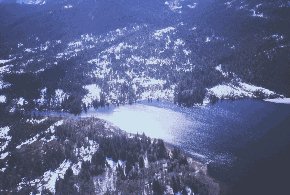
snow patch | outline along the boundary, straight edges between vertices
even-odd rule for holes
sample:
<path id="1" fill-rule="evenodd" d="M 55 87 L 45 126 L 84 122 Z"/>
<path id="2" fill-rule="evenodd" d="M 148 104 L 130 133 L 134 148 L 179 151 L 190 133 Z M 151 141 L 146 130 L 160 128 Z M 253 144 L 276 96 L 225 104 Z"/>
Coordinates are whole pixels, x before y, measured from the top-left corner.
<path id="1" fill-rule="evenodd" d="M 42 123 L 48 119 L 48 117 L 46 117 L 42 119 L 27 119 L 26 122 L 32 124 L 38 124 Z"/>
<path id="2" fill-rule="evenodd" d="M 242 82 L 239 82 L 235 85 L 231 83 L 218 85 L 209 89 L 208 88 L 208 93 L 217 97 L 221 99 L 222 98 L 226 99 L 231 98 L 253 97 L 256 98 L 255 92 L 259 91 L 265 95 L 265 96 L 278 95 L 274 92 L 269 90 L 262 87 L 259 87 Z"/>
<path id="3" fill-rule="evenodd" d="M 196 25 L 195 27 L 193 27 L 189 30 L 194 31 L 197 29 Z"/>
<path id="4" fill-rule="evenodd" d="M 16 104 L 19 106 L 22 106 L 28 103 L 23 97 L 21 97 L 19 98 L 18 99 Z"/>
<path id="5" fill-rule="evenodd" d="M 117 174 L 116 170 L 117 166 L 120 166 L 124 168 L 124 162 L 119 160 L 118 162 L 114 162 L 112 159 L 108 158 L 106 158 L 107 163 L 109 166 L 109 168 L 106 168 L 106 170 L 104 174 L 100 177 L 98 177 L 98 176 L 94 178 L 94 183 L 96 190 L 95 194 L 103 194 L 108 190 L 116 190 L 116 178 Z"/>
<path id="6" fill-rule="evenodd" d="M 145 64 L 148 65 L 166 65 L 170 64 L 171 60 L 169 59 L 162 59 L 154 57 L 149 57 L 151 58 L 145 59 Z"/>
<path id="7" fill-rule="evenodd" d="M 33 137 L 23 142 L 17 146 L 15 147 L 18 149 L 19 149 L 23 146 L 25 145 L 29 145 L 33 143 L 38 140 L 39 136 L 38 134 Z"/>
<path id="8" fill-rule="evenodd" d="M 15 147 L 18 149 L 19 149 L 23 146 L 25 145 L 29 145 L 35 142 L 36 142 L 39 138 L 41 136 L 38 134 L 33 137 L 23 142 L 17 146 Z M 61 120 L 56 122 L 48 128 L 44 133 L 46 135 L 50 133 L 51 134 L 54 134 L 55 132 L 55 127 L 61 126 L 64 122 L 65 121 Z M 39 123 L 43 122 L 48 119 L 46 118 L 39 120 L 35 120 L 33 119 L 28 121 L 31 122 L 35 122 L 39 124 Z M 45 142 L 49 142 L 55 139 L 56 137 L 54 135 L 48 140 L 46 140 L 46 138 L 39 139 L 42 141 Z"/>
<path id="9" fill-rule="evenodd" d="M 9 62 L 13 59 L 10 59 L 6 60 L 0 60 L 0 64 L 4 64 Z"/>
<path id="10" fill-rule="evenodd" d="M 221 64 L 217 66 L 216 65 L 215 70 L 216 70 L 221 73 L 224 77 L 228 77 L 229 76 L 228 72 L 223 71 L 222 69 L 222 65 Z"/>
<path id="11" fill-rule="evenodd" d="M 193 9 L 197 7 L 197 3 L 195 3 L 191 5 L 190 4 L 186 6 L 189 7 L 187 8 Z"/>
<path id="12" fill-rule="evenodd" d="M 250 10 L 252 13 L 253 18 L 254 17 L 266 18 L 268 17 L 265 17 L 263 13 L 260 13 L 255 10 L 256 9 L 252 9 Z"/>
<path id="13" fill-rule="evenodd" d="M 46 42 L 45 43 L 40 45 L 39 49 L 41 50 L 39 51 L 44 51 L 48 50 L 49 46 L 50 46 L 50 42 L 48 41 Z"/>
<path id="14" fill-rule="evenodd" d="M 0 95 L 0 103 L 6 103 L 6 96 L 2 95 Z"/>
<path id="15" fill-rule="evenodd" d="M 2 160 L 6 158 L 9 154 L 9 152 L 5 152 L 5 153 L 0 154 L 0 160 Z"/>
<path id="16" fill-rule="evenodd" d="M 58 178 L 64 178 L 64 175 L 67 170 L 71 165 L 71 162 L 67 160 L 64 160 L 57 169 L 53 170 L 46 171 L 43 175 L 43 176 L 37 179 L 35 179 L 31 181 L 26 181 L 26 179 L 24 177 L 22 180 L 18 185 L 18 188 L 17 186 L 18 191 L 21 190 L 22 186 L 26 186 L 28 185 L 32 186 L 36 186 L 39 192 L 40 192 L 39 195 L 45 189 L 49 190 L 50 192 L 55 193 L 55 184 Z"/>
<path id="17" fill-rule="evenodd" d="M 46 98 L 45 97 L 47 92 L 47 88 L 43 88 L 42 90 L 41 88 L 40 94 L 40 98 L 34 101 L 40 105 L 44 105 L 46 101 Z"/>
<path id="18" fill-rule="evenodd" d="M 210 37 L 206 37 L 205 43 L 206 42 L 207 43 L 211 41 L 213 39 Z"/>
<path id="19" fill-rule="evenodd" d="M 191 52 L 191 51 L 187 49 L 183 49 L 183 53 L 187 56 L 192 53 Z"/>
<path id="20" fill-rule="evenodd" d="M 47 2 L 44 0 L 17 0 L 16 2 L 20 4 L 24 4 L 37 5 L 43 5 Z"/>
<path id="21" fill-rule="evenodd" d="M 10 130 L 11 129 L 7 126 L 5 127 L 0 128 L 0 141 L 1 139 L 0 146 L 0 152 L 3 152 L 7 147 L 12 138 L 12 137 L 8 135 Z"/>
<path id="22" fill-rule="evenodd" d="M 273 95 L 277 94 L 276 93 L 270 90 L 265 88 L 252 85 L 242 82 L 239 82 L 239 84 L 242 88 L 243 89 L 250 92 L 254 92 L 259 90 L 264 93 L 264 94 L 268 96 Z"/>
<path id="23" fill-rule="evenodd" d="M 229 1 L 225 3 L 224 4 L 228 7 L 226 8 L 231 8 L 232 7 L 232 3 L 235 1 Z"/>
<path id="24" fill-rule="evenodd" d="M 11 85 L 11 84 L 3 82 L 4 81 L 0 80 L 0 90 L 6 88 L 10 87 Z M 1 74 L 1 73 L 0 72 L 0 74 Z"/>
<path id="25" fill-rule="evenodd" d="M 149 168 L 149 163 L 147 153 L 146 154 L 144 160 L 144 166 L 145 168 Z"/>
<path id="26" fill-rule="evenodd" d="M 118 44 L 118 45 L 110 47 L 109 49 L 105 50 L 106 53 L 115 54 L 115 59 L 119 60 L 121 59 L 121 55 L 122 51 L 126 49 L 130 49 L 132 51 L 133 49 L 137 49 L 138 47 L 127 44 L 127 43 L 122 42 Z"/>
<path id="27" fill-rule="evenodd" d="M 58 106 L 62 105 L 61 104 L 65 99 L 68 95 L 61 89 L 56 89 L 55 91 L 55 95 L 53 99 L 53 105 Z"/>
<path id="28" fill-rule="evenodd" d="M 163 29 L 157 30 L 155 31 L 153 35 L 154 38 L 160 40 L 164 35 L 165 34 L 169 33 L 176 30 L 175 29 L 174 27 L 168 27 Z"/>
<path id="29" fill-rule="evenodd" d="M 275 103 L 284 104 L 290 104 L 290 98 L 276 98 L 274 99 L 264 99 L 264 101 Z"/>
<path id="30" fill-rule="evenodd" d="M 29 48 L 26 48 L 24 51 L 28 53 L 34 53 L 33 49 Z"/>
<path id="31" fill-rule="evenodd" d="M 40 186 L 41 192 L 42 190 L 43 189 L 47 189 L 52 192 L 55 193 L 55 184 L 58 178 L 63 178 L 66 171 L 70 166 L 71 162 L 66 160 L 64 160 L 58 168 L 54 171 L 48 171 L 44 173 L 42 181 L 43 185 L 44 186 Z"/>
<path id="32" fill-rule="evenodd" d="M 280 34 L 274 34 L 268 37 L 263 38 L 268 40 L 271 39 L 272 39 L 276 41 L 276 42 L 280 42 L 280 41 L 284 40 L 284 36 Z"/>
<path id="33" fill-rule="evenodd" d="M 10 73 L 10 68 L 14 66 L 11 65 L 8 65 L 0 67 L 0 74 L 9 73 Z"/>
<path id="34" fill-rule="evenodd" d="M 182 5 L 180 5 L 180 0 L 172 0 L 170 1 L 166 1 L 165 4 L 166 5 L 168 6 L 170 10 L 174 12 L 181 13 Z"/>
<path id="35" fill-rule="evenodd" d="M 23 43 L 18 43 L 17 46 L 19 48 L 23 46 Z"/>
<path id="36" fill-rule="evenodd" d="M 73 6 L 69 4 L 67 5 L 66 6 L 65 4 L 64 9 L 69 9 L 73 8 Z"/>
<path id="37" fill-rule="evenodd" d="M 83 97 L 82 102 L 87 106 L 93 102 L 95 100 L 99 100 L 100 98 L 101 89 L 95 84 L 89 84 L 91 85 L 87 85 L 83 87 L 85 89 L 89 92 Z"/>
<path id="38" fill-rule="evenodd" d="M 177 46 L 184 46 L 185 44 L 185 43 L 182 39 L 178 39 L 174 41 L 174 45 Z"/>
<path id="39" fill-rule="evenodd" d="M 63 125 L 64 121 L 63 120 L 59 120 L 61 121 L 58 121 L 49 127 L 47 131 L 48 131 L 53 134 L 54 132 L 55 134 L 55 127 L 57 127 Z"/>
<path id="40" fill-rule="evenodd" d="M 8 134 L 10 130 L 11 129 L 7 126 L 5 127 L 0 128 L 0 139 L 7 139 L 9 137 L 11 136 L 8 136 Z"/>
<path id="41" fill-rule="evenodd" d="M 82 163 L 80 160 L 78 163 L 72 165 L 71 167 L 74 174 L 74 175 L 78 175 L 79 174 L 81 169 Z"/>
<path id="42" fill-rule="evenodd" d="M 91 161 L 93 154 L 98 150 L 99 146 L 96 142 L 92 140 L 88 140 L 88 137 L 87 140 L 87 144 L 83 144 L 86 145 L 79 148 L 76 148 L 74 151 L 79 160 L 86 161 Z"/>

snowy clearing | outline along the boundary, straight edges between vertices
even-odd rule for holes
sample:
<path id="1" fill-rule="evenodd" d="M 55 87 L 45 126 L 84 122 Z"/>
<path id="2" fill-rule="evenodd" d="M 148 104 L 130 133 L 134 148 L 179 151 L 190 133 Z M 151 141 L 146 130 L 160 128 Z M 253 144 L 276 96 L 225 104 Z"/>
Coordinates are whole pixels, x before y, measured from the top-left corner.
<path id="1" fill-rule="evenodd" d="M 238 83 L 234 85 L 235 84 L 230 83 L 218 85 L 209 89 L 208 88 L 208 93 L 214 95 L 219 98 L 226 98 L 224 99 L 233 98 L 252 97 L 256 97 L 255 93 L 259 91 L 260 92 L 264 94 L 266 96 L 277 95 L 276 93 L 265 88 L 252 85 L 242 82 L 238 82 Z"/>
<path id="2" fill-rule="evenodd" d="M 99 100 L 100 98 L 101 89 L 95 84 L 89 84 L 91 85 L 87 85 L 83 87 L 85 89 L 89 92 L 83 97 L 82 102 L 87 106 L 93 102 L 95 100 Z"/>

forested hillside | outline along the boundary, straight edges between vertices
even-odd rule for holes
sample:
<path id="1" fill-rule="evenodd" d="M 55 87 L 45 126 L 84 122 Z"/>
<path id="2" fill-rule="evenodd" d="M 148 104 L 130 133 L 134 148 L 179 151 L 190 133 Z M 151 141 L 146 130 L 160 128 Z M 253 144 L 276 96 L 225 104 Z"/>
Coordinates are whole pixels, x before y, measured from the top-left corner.
<path id="1" fill-rule="evenodd" d="M 206 166 L 194 161 L 176 148 L 166 146 L 162 140 L 149 138 L 144 135 L 130 135 L 101 120 L 92 118 L 82 119 L 69 119 L 54 117 L 28 117 L 21 116 L 17 122 L 12 119 L 0 123 L 7 126 L 1 128 L 1 146 L 0 169 L 0 190 L 1 194 L 9 194 L 13 193 L 24 194 L 34 193 L 39 194 L 113 194 L 117 193 L 128 194 L 137 194 L 141 192 L 148 194 L 158 194 L 165 193 L 170 194 L 189 191 L 202 194 L 218 194 L 220 189 L 218 184 L 211 178 L 207 174 Z"/>
<path id="2" fill-rule="evenodd" d="M 288 97 L 290 92 L 289 21 L 289 1 L 219 1 L 215 0 L 195 1 L 163 1 L 159 0 L 141 1 L 112 1 L 72 0 L 70 1 L 47 1 L 44 5 L 39 1 L 27 1 L 17 4 L 5 0 L 0 5 L 0 63 L 1 103 L 5 104 L 7 110 L 39 109 L 44 110 L 63 110 L 77 114 L 89 107 L 97 107 L 112 104 L 132 103 L 141 99 L 167 99 L 182 105 L 190 106 L 198 104 L 205 104 L 223 99 L 252 98 L 263 99 L 267 98 Z"/>

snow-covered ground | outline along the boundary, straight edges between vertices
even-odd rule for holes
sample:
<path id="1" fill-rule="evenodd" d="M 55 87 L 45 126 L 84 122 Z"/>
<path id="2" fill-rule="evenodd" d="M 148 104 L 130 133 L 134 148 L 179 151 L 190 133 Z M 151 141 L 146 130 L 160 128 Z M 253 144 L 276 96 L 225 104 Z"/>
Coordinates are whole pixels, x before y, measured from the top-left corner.
<path id="1" fill-rule="evenodd" d="M 163 29 L 157 30 L 156 30 L 153 35 L 153 37 L 159 40 L 165 35 L 169 33 L 169 32 L 173 32 L 175 31 L 175 27 L 172 27 L 170 26 Z"/>
<path id="2" fill-rule="evenodd" d="M 65 121 L 62 120 L 58 121 L 49 127 L 47 131 L 48 131 L 53 134 L 54 132 L 55 134 L 55 128 L 64 124 L 64 122 Z"/>
<path id="3" fill-rule="evenodd" d="M 89 84 L 91 85 L 87 85 L 83 87 L 85 89 L 89 92 L 83 97 L 82 102 L 87 106 L 91 104 L 95 100 L 100 100 L 100 96 L 101 90 L 96 84 Z"/>
<path id="4" fill-rule="evenodd" d="M 20 97 L 17 102 L 17 105 L 22 106 L 28 103 L 27 102 L 23 97 Z"/>
<path id="5" fill-rule="evenodd" d="M 32 124 L 38 124 L 42 123 L 48 119 L 48 117 L 44 117 L 46 118 L 39 119 L 35 119 L 31 118 L 32 119 L 27 119 L 27 121 L 25 122 Z"/>
<path id="6" fill-rule="evenodd" d="M 229 73 L 222 70 L 222 65 L 221 64 L 217 66 L 216 65 L 215 70 L 216 70 L 220 72 L 224 77 L 228 77 L 229 74 L 227 74 Z"/>
<path id="7" fill-rule="evenodd" d="M 50 101 L 52 106 L 54 107 L 58 107 L 62 105 L 61 104 L 69 95 L 66 93 L 61 89 L 56 89 L 54 95 L 55 96 L 50 97 Z M 34 101 L 37 105 L 42 106 L 49 101 L 47 95 L 47 88 L 44 88 L 40 90 L 40 98 L 34 100 Z"/>
<path id="8" fill-rule="evenodd" d="M 249 84 L 243 82 L 239 82 L 234 84 L 233 83 L 229 83 L 221 84 L 211 88 L 207 89 L 207 96 L 204 101 L 204 104 L 208 103 L 208 97 L 209 95 L 213 95 L 220 99 L 230 99 L 234 98 L 235 99 L 248 97 L 249 98 L 261 98 L 256 96 L 261 94 L 266 97 L 277 96 L 281 96 L 274 92 L 265 88 Z"/>
<path id="9" fill-rule="evenodd" d="M 9 62 L 13 59 L 3 60 L 4 59 L 0 60 L 0 64 L 4 64 Z"/>
<path id="10" fill-rule="evenodd" d="M 123 167 L 125 173 L 125 163 L 122 161 L 114 162 L 112 159 L 108 158 L 106 160 L 109 166 L 101 176 L 94 177 L 94 183 L 96 191 L 95 193 L 98 194 L 103 194 L 109 190 L 116 190 L 116 184 L 117 174 L 116 170 L 117 166 L 119 166 Z"/>
<path id="11" fill-rule="evenodd" d="M 244 97 L 251 98 L 262 98 L 257 96 L 263 96 L 267 98 L 274 97 L 274 96 L 281 97 L 282 99 L 283 96 L 276 93 L 275 92 L 265 88 L 257 86 L 244 82 L 233 73 L 229 72 L 223 70 L 222 66 L 221 64 L 217 66 L 216 65 L 215 70 L 221 73 L 224 78 L 229 78 L 231 74 L 232 78 L 227 82 L 223 82 L 223 83 L 207 89 L 207 93 L 203 104 L 205 104 L 209 103 L 209 96 L 213 95 L 218 98 L 221 99 L 231 99 L 246 98 Z"/>
<path id="12" fill-rule="evenodd" d="M 58 178 L 63 178 L 66 171 L 71 165 L 72 164 L 70 161 L 66 160 L 64 160 L 59 166 L 57 169 L 53 170 L 49 170 L 44 173 L 40 178 L 35 179 L 31 181 L 27 181 L 24 177 L 22 180 L 18 185 L 18 191 L 21 190 L 22 186 L 30 185 L 31 187 L 36 186 L 39 192 L 36 194 L 39 194 L 40 195 L 43 190 L 46 189 L 53 193 L 55 193 L 55 184 Z"/>
<path id="13" fill-rule="evenodd" d="M 53 170 L 49 170 L 44 173 L 43 176 L 40 177 L 31 181 L 29 181 L 24 178 L 22 180 L 18 185 L 18 190 L 19 190 L 24 186 L 28 184 L 31 186 L 36 186 L 39 192 L 38 194 L 42 194 L 40 193 L 45 189 L 49 190 L 50 192 L 55 193 L 55 184 L 58 178 L 63 178 L 65 173 L 67 169 L 71 167 L 75 175 L 78 175 L 80 171 L 81 167 L 83 161 L 89 161 L 91 160 L 93 155 L 98 149 L 99 145 L 94 141 L 90 140 L 86 137 L 87 141 L 86 147 L 82 146 L 81 148 L 77 148 L 75 149 L 75 153 L 78 158 L 78 163 L 73 164 L 72 162 L 68 160 L 64 160 L 59 166 L 57 169 Z M 62 121 L 59 121 L 52 125 L 50 129 L 51 129 L 56 126 L 62 125 Z"/>
<path id="14" fill-rule="evenodd" d="M 35 142 L 40 139 L 40 134 L 36 134 L 36 135 L 29 139 L 19 144 L 16 148 L 19 149 L 23 146 L 25 145 L 29 145 Z M 56 122 L 47 129 L 44 133 L 45 135 L 49 133 L 52 134 L 56 133 L 55 132 L 55 128 L 62 125 L 65 122 L 62 120 Z M 27 123 L 35 124 L 39 124 L 48 119 L 46 118 L 42 118 L 44 119 L 37 120 L 35 119 L 27 120 Z M 48 140 L 45 138 L 41 138 L 40 140 L 44 142 L 49 142 L 56 138 L 55 137 L 53 134 L 49 140 Z"/>
<path id="15" fill-rule="evenodd" d="M 37 61 L 44 59 L 43 52 L 52 51 L 55 46 L 63 46 L 56 52 L 52 53 L 50 65 L 57 65 L 63 60 L 67 60 L 82 54 L 86 53 L 84 63 L 89 72 L 85 73 L 88 78 L 88 83 L 82 84 L 84 89 L 87 90 L 87 94 L 82 97 L 82 102 L 87 106 L 91 105 L 94 100 L 99 100 L 101 91 L 104 95 L 107 103 L 116 103 L 122 94 L 124 86 L 133 91 L 134 95 L 138 99 L 156 98 L 173 100 L 176 83 L 170 83 L 173 79 L 177 79 L 171 75 L 181 75 L 185 72 L 193 71 L 196 67 L 196 63 L 192 54 L 196 52 L 188 45 L 187 39 L 181 35 L 186 25 L 184 21 L 177 24 L 168 24 L 165 26 L 150 26 L 145 24 L 139 25 L 135 24 L 122 28 L 118 28 L 102 34 L 84 34 L 74 39 L 64 43 L 60 40 L 52 40 L 41 43 L 39 38 L 35 36 L 35 41 L 39 42 L 39 46 L 28 46 L 23 43 L 18 44 L 21 54 L 21 58 L 25 58 L 21 71 L 24 72 Z M 274 94 L 274 92 L 261 87 L 251 85 L 237 79 L 232 82 L 222 82 L 218 85 L 207 89 L 209 94 L 222 98 L 237 97 L 255 97 L 254 93 L 258 91 L 265 93 L 267 97 Z M 43 88 L 40 93 L 40 98 L 35 100 L 38 106 L 45 106 L 48 101 L 53 108 L 60 108 L 63 101 L 71 94 L 69 90 L 56 89 L 55 94 L 51 101 L 47 100 L 47 88 Z M 165 2 L 166 6 L 174 12 L 178 12 L 186 8 L 194 8 L 198 5 L 194 1 L 178 0 L 169 0 Z M 200 37 L 201 44 L 212 44 L 219 40 L 225 40 L 225 38 L 212 32 Z M 14 59 L 12 55 L 0 61 L 4 66 L 0 68 L 0 73 L 10 73 L 17 65 L 5 65 L 9 62 Z M 215 70 L 220 72 L 225 79 L 235 74 L 224 71 L 222 65 L 217 65 Z M 279 42 L 284 40 L 284 35 L 277 33 L 267 37 Z M 24 107 L 27 102 L 22 98 L 16 99 L 18 106 L 11 109 L 12 111 L 19 107 Z M 46 70 L 47 67 L 39 67 L 32 72 L 38 73 Z M 0 77 L 0 88 L 9 87 L 9 83 L 3 83 Z M 225 4 L 229 7 L 233 6 L 238 2 L 234 1 L 229 1 Z M 197 32 L 197 25 L 190 28 L 186 26 L 187 30 Z M 256 5 L 252 8 L 259 11 L 262 5 Z M 3 96 L 0 96 L 0 104 L 5 102 Z M 228 47 L 232 49 L 237 48 L 233 45 L 228 43 Z M 67 9 L 72 7 L 67 3 L 63 8 Z M 34 1 L 30 0 L 24 2 L 41 2 L 41 0 Z M 33 53 L 35 59 L 30 58 Z"/>
<path id="16" fill-rule="evenodd" d="M 20 4 L 24 4 L 37 5 L 44 5 L 46 2 L 46 0 L 17 0 L 16 2 Z"/>
<path id="17" fill-rule="evenodd" d="M 284 104 L 290 104 L 290 98 L 276 98 L 274 99 L 264 99 L 264 101 L 275 103 Z"/>
<path id="18" fill-rule="evenodd" d="M 1 80 L 0 81 L 0 90 L 6 88 L 10 87 L 11 85 L 8 83 L 6 83 Z M 0 79 L 1 79 L 1 78 L 0 77 Z"/>
<path id="19" fill-rule="evenodd" d="M 33 143 L 38 140 L 39 136 L 39 134 L 36 135 L 29 139 L 23 142 L 17 146 L 15 147 L 18 149 L 19 149 L 23 146 L 25 145 L 29 145 Z"/>
<path id="20" fill-rule="evenodd" d="M 87 137 L 87 146 L 81 146 L 80 148 L 76 148 L 74 152 L 76 156 L 77 156 L 80 161 L 91 161 L 93 154 L 98 150 L 99 146 L 95 141 L 91 140 L 90 141 Z"/>
<path id="21" fill-rule="evenodd" d="M 8 135 L 10 130 L 10 127 L 7 126 L 5 127 L 0 128 L 0 141 L 1 139 L 0 146 L 0 152 L 3 152 L 7 147 L 12 138 L 12 137 Z M 1 160 L 3 156 L 7 157 L 4 155 L 2 156 L 1 154 Z"/>
<path id="22" fill-rule="evenodd" d="M 45 172 L 42 176 L 31 181 L 28 181 L 25 177 L 18 185 L 18 191 L 24 186 L 28 184 L 32 186 L 36 186 L 39 191 L 40 195 L 43 189 L 48 189 L 50 192 L 55 193 L 55 184 L 58 178 L 63 178 L 66 171 L 69 167 L 71 167 L 75 175 L 78 175 L 83 161 L 90 161 L 93 155 L 98 149 L 99 145 L 94 141 L 86 137 L 86 144 L 79 148 L 76 148 L 74 152 L 78 159 L 78 163 L 74 164 L 68 160 L 64 160 L 57 169 L 53 170 L 49 170 Z M 55 128 L 64 124 L 64 120 L 59 120 L 49 127 L 45 132 L 45 134 L 55 134 Z M 22 143 L 15 148 L 20 149 L 23 145 L 30 144 L 34 142 L 40 138 L 39 133 L 37 135 L 26 141 Z M 48 119 L 44 118 L 39 120 L 34 119 L 26 121 L 29 123 L 39 123 L 43 122 Z M 7 137 L 8 132 L 9 128 L 5 127 L 1 133 L 0 138 Z M 52 140 L 52 137 L 49 141 L 43 138 L 40 140 L 48 142 Z M 9 154 L 3 153 L 5 154 L 1 154 L 1 158 Z M 55 137 L 56 136 L 50 136 Z"/>
<path id="23" fill-rule="evenodd" d="M 1 153 L 0 156 L 0 160 L 2 160 L 6 158 L 9 154 L 9 152 L 4 152 L 6 153 Z"/>
<path id="24" fill-rule="evenodd" d="M 191 9 L 192 9 L 196 8 L 198 4 L 196 3 L 192 3 L 194 4 L 188 4 L 187 7 Z"/>
<path id="25" fill-rule="evenodd" d="M 6 96 L 4 95 L 0 95 L 0 103 L 6 103 Z"/>
<path id="26" fill-rule="evenodd" d="M 263 13 L 261 13 L 254 9 L 249 10 L 252 12 L 252 16 L 254 17 L 267 18 Z"/>
<path id="27" fill-rule="evenodd" d="M 9 73 L 10 73 L 10 69 L 14 66 L 10 65 L 7 65 L 0 67 L 0 74 Z"/>
<path id="28" fill-rule="evenodd" d="M 55 97 L 53 99 L 53 104 L 56 106 L 60 106 L 62 102 L 63 102 L 66 97 L 68 97 L 68 95 L 61 89 L 56 89 L 55 92 Z"/>
<path id="29" fill-rule="evenodd" d="M 66 5 L 65 4 L 64 9 L 70 9 L 74 7 L 70 4 Z"/>
<path id="30" fill-rule="evenodd" d="M 169 0 L 165 2 L 165 6 L 166 4 L 170 10 L 177 13 L 181 13 L 181 10 L 183 7 L 180 0 Z"/>

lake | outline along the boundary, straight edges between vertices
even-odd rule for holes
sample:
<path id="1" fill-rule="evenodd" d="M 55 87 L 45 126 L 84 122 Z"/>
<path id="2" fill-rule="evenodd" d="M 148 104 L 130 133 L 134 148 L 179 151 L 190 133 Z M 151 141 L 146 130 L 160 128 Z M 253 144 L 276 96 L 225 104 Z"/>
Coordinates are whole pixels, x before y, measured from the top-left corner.
<path id="1" fill-rule="evenodd" d="M 230 184 L 240 185 L 242 180 L 251 177 L 251 173 L 259 167 L 259 163 L 272 167 L 283 163 L 284 159 L 273 164 L 266 165 L 273 158 L 277 159 L 285 154 L 290 154 L 290 105 L 284 104 L 277 104 L 268 102 L 253 100 L 242 100 L 230 101 L 219 101 L 217 104 L 205 106 L 198 106 L 191 108 L 180 107 L 169 102 L 153 102 L 141 101 L 131 105 L 125 105 L 117 107 L 104 108 L 96 110 L 90 110 L 86 113 L 82 114 L 81 117 L 94 116 L 108 121 L 122 129 L 130 133 L 144 133 L 151 137 L 164 139 L 168 143 L 176 145 L 191 154 L 196 158 L 208 164 L 211 175 L 220 180 Z"/>

